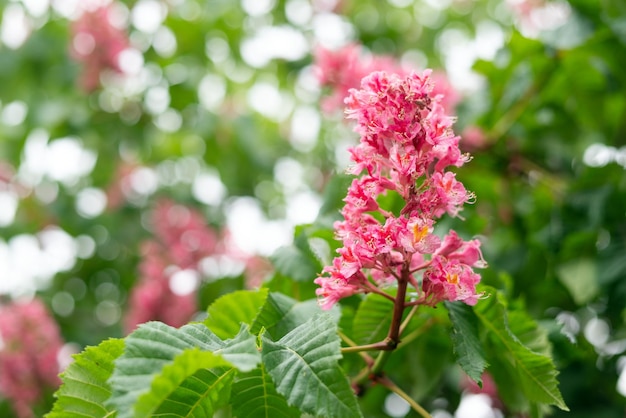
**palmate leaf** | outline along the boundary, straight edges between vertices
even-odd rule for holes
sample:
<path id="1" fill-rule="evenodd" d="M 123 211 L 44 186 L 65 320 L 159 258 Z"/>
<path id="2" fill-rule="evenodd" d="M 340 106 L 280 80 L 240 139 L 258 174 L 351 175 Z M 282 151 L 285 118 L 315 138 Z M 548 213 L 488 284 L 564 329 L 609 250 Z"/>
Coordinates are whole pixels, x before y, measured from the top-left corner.
<path id="1" fill-rule="evenodd" d="M 179 355 L 185 350 L 197 348 L 218 354 L 242 371 L 248 371 L 254 369 L 260 360 L 260 355 L 256 349 L 256 339 L 243 325 L 240 332 L 234 339 L 222 341 L 203 324 L 191 324 L 177 329 L 158 322 L 150 322 L 142 325 L 126 338 L 124 352 L 115 362 L 115 370 L 109 381 L 113 391 L 109 404 L 117 409 L 120 418 L 131 417 L 132 408 L 140 396 L 148 391 L 154 378 Z"/>
<path id="2" fill-rule="evenodd" d="M 155 377 L 148 392 L 139 397 L 134 409 L 134 418 L 157 416 L 207 418 L 212 417 L 217 409 L 227 404 L 230 397 L 231 384 L 236 372 L 235 367 L 220 356 L 212 353 L 195 348 L 184 351 L 174 359 L 172 363 L 164 367 L 161 373 Z"/>
<path id="3" fill-rule="evenodd" d="M 239 418 L 297 418 L 302 415 L 297 409 L 289 406 L 285 398 L 277 393 L 274 383 L 262 363 L 259 368 L 247 373 L 238 375 L 235 379 L 232 389 L 232 402 L 234 415 Z"/>
<path id="4" fill-rule="evenodd" d="M 54 395 L 57 399 L 51 412 L 45 416 L 49 418 L 74 418 L 97 417 L 114 417 L 115 411 L 104 404 L 111 394 L 111 389 L 107 382 L 113 371 L 115 359 L 123 353 L 124 342 L 120 339 L 109 339 L 94 347 L 88 347 L 81 353 L 74 356 L 74 360 L 61 375 L 63 383 Z"/>
<path id="5" fill-rule="evenodd" d="M 488 365 L 479 337 L 478 320 L 471 307 L 461 302 L 445 302 L 452 325 L 452 341 L 454 345 L 454 350 L 457 357 L 457 362 L 470 378 L 480 385 L 482 385 L 482 373 Z"/>
<path id="6" fill-rule="evenodd" d="M 268 295 L 267 289 L 261 289 L 257 291 L 244 290 L 232 292 L 221 297 L 211 304 L 208 310 L 208 317 L 203 323 L 219 337 L 223 339 L 234 337 L 240 330 L 240 323 L 251 325 L 257 316 L 261 308 L 266 302 Z"/>
<path id="7" fill-rule="evenodd" d="M 386 336 L 390 327 L 394 303 L 384 297 L 370 292 L 359 305 L 354 318 L 353 327 L 353 337 L 356 343 L 363 345 L 368 344 L 372 344 L 383 340 Z"/>
<path id="8" fill-rule="evenodd" d="M 316 416 L 349 418 L 354 417 L 362 417 L 356 398 L 346 377 L 338 363 L 341 357 L 340 344 L 335 321 L 329 314 L 321 314 L 314 317 L 291 331 L 278 341 L 274 342 L 264 335 L 263 339 L 262 356 L 264 364 L 276 385 L 277 392 L 283 395 L 290 405 L 298 407 L 302 411 Z"/>
<path id="9" fill-rule="evenodd" d="M 558 373 L 550 357 L 534 352 L 524 345 L 520 341 L 511 331 L 508 324 L 508 317 L 505 303 L 502 296 L 496 289 L 485 287 L 486 293 L 492 294 L 489 298 L 482 300 L 475 306 L 474 310 L 482 325 L 488 332 L 489 337 L 501 348 L 497 352 L 499 357 L 511 363 L 517 373 L 521 388 L 527 399 L 533 402 L 555 405 L 563 410 L 568 410 L 559 391 L 556 377 Z"/>

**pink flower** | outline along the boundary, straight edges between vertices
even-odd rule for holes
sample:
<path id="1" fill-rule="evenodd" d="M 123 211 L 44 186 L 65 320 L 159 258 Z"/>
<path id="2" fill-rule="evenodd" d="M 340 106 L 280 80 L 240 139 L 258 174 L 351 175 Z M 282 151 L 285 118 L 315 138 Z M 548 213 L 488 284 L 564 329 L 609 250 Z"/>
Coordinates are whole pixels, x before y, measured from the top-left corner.
<path id="1" fill-rule="evenodd" d="M 481 277 L 471 269 L 485 266 L 478 240 L 464 242 L 453 230 L 442 241 L 434 232 L 435 223 L 442 215 L 458 216 L 464 204 L 473 201 L 473 196 L 447 167 L 452 166 L 460 167 L 470 159 L 458 150 L 459 137 L 452 132 L 453 118 L 445 114 L 442 103 L 444 95 L 432 91 L 431 71 L 401 75 L 378 71 L 363 78 L 360 89 L 350 89 L 346 100 L 346 118 L 356 120 L 355 130 L 360 136 L 360 143 L 349 151 L 355 164 L 349 171 L 359 176 L 349 187 L 342 214 L 345 220 L 335 223 L 336 237 L 344 242 L 331 266 L 326 268 L 315 281 L 320 287 L 317 291 L 322 306 L 327 309 L 343 297 L 374 291 L 401 279 L 411 284 L 419 295 L 418 303 L 435 304 L 444 300 L 459 300 L 472 305 L 479 299 L 475 287 Z M 378 197 L 394 191 L 404 200 L 404 207 L 397 213 L 381 207 Z"/>
<path id="2" fill-rule="evenodd" d="M 454 230 L 451 230 L 444 240 L 441 246 L 434 252 L 433 256 L 443 256 L 452 259 L 456 259 L 462 263 L 472 267 L 483 268 L 487 266 L 486 262 L 484 261 L 480 247 L 480 241 L 476 240 L 467 241 L 463 241 Z"/>
<path id="3" fill-rule="evenodd" d="M 95 90 L 99 85 L 100 72 L 107 69 L 117 72 L 122 72 L 119 61 L 119 54 L 127 48 L 129 43 L 125 32 L 112 24 L 112 5 L 106 5 L 92 11 L 85 11 L 72 27 L 72 44 L 71 53 L 76 60 L 82 62 L 84 66 L 81 82 L 83 89 L 88 92 Z"/>
<path id="4" fill-rule="evenodd" d="M 358 88 L 363 77 L 375 71 L 383 71 L 397 74 L 403 77 L 411 72 L 402 66 L 397 60 L 390 56 L 373 55 L 366 52 L 362 46 L 355 44 L 350 44 L 337 50 L 332 51 L 321 47 L 316 48 L 314 55 L 314 72 L 320 85 L 330 91 L 330 95 L 322 101 L 322 108 L 325 112 L 329 113 L 341 108 L 351 88 Z M 445 109 L 452 110 L 460 100 L 460 95 L 454 89 L 443 72 L 439 71 L 433 73 L 434 84 L 432 97 L 438 97 Z"/>
<path id="5" fill-rule="evenodd" d="M 29 418 L 34 417 L 32 409 L 33 405 L 40 401 L 45 392 L 56 389 L 60 383 L 58 376 L 59 368 L 57 357 L 63 344 L 58 326 L 40 300 L 35 299 L 26 303 L 15 302 L 4 306 L 0 306 L 0 355 L 0 393 L 10 401 L 16 413 L 19 418 Z"/>
<path id="6" fill-rule="evenodd" d="M 423 292 L 428 295 L 429 303 L 433 305 L 445 300 L 452 301 L 461 301 L 469 305 L 475 305 L 481 295 L 476 294 L 476 286 L 480 280 L 480 276 L 472 271 L 471 267 L 454 259 L 447 259 L 443 257 L 434 257 L 429 267 L 424 271 L 423 278 Z"/>
<path id="7" fill-rule="evenodd" d="M 315 291 L 319 298 L 320 306 L 324 309 L 330 309 L 338 300 L 366 290 L 366 277 L 359 271 L 348 277 L 344 276 L 341 272 L 340 260 L 336 258 L 332 267 L 327 267 L 324 271 L 331 274 L 328 276 L 321 276 L 313 281 L 321 287 Z"/>
<path id="8" fill-rule="evenodd" d="M 430 183 L 431 187 L 427 193 L 424 193 L 420 200 L 420 206 L 422 210 L 427 213 L 431 213 L 435 217 L 440 217 L 446 212 L 451 216 L 457 216 L 461 209 L 463 204 L 473 199 L 473 194 L 467 192 L 462 183 L 457 181 L 454 173 L 450 172 L 443 174 L 437 172 L 432 175 Z"/>

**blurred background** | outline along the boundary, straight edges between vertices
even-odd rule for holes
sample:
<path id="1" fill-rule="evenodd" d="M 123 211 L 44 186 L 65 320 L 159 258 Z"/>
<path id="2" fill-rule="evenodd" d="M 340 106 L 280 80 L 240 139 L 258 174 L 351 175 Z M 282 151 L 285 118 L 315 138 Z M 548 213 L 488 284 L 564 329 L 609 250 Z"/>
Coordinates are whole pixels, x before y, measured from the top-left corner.
<path id="1" fill-rule="evenodd" d="M 442 221 L 441 229 L 453 227 L 468 237 L 480 236 L 490 268 L 483 272 L 483 281 L 506 290 L 512 305 L 522 306 L 547 329 L 569 417 L 623 417 L 626 410 L 626 209 L 626 4 L 621 0 L 358 0 L 0 0 L 0 416 L 39 416 L 50 408 L 56 372 L 70 361 L 70 354 L 110 337 L 123 337 L 140 323 L 154 318 L 176 326 L 201 318 L 208 304 L 227 291 L 268 285 L 275 290 L 294 285 L 301 299 L 314 298 L 313 279 L 333 257 L 332 227 L 350 178 L 342 174 L 349 161 L 348 148 L 359 140 L 342 118 L 342 89 L 358 86 L 358 80 L 342 80 L 337 76 L 346 65 L 374 66 L 379 59 L 402 71 L 434 69 L 437 86 L 447 97 L 447 113 L 459 117 L 454 129 L 461 137 L 461 148 L 474 156 L 458 175 L 478 199 L 462 213 L 465 219 Z M 505 413 L 446 382 L 444 370 L 419 370 L 427 382 L 411 391 L 438 417 L 497 417 Z M 372 397 L 372 416 L 412 416 L 397 399 Z M 58 362 L 53 371 L 31 370 L 44 351 Z M 304 236 L 316 257 L 307 259 L 296 241 Z M 303 277 L 293 277 L 293 262 L 309 268 Z M 21 393 L 15 376 L 23 376 L 20 386 L 41 388 Z M 314 225 L 314 233 L 306 235 L 300 224 Z"/>

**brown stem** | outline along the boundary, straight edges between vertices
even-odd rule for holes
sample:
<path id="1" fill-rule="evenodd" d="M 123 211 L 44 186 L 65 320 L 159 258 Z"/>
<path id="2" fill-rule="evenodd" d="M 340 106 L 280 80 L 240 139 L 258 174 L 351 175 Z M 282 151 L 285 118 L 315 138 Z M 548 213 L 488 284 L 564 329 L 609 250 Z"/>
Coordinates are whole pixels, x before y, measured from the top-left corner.
<path id="1" fill-rule="evenodd" d="M 398 282 L 398 288 L 394 304 L 393 314 L 389 332 L 385 340 L 392 350 L 397 346 L 400 340 L 400 329 L 402 321 L 402 318 L 405 307 L 405 301 L 409 278 L 409 272 L 407 267 L 405 267 L 402 272 L 402 276 Z"/>

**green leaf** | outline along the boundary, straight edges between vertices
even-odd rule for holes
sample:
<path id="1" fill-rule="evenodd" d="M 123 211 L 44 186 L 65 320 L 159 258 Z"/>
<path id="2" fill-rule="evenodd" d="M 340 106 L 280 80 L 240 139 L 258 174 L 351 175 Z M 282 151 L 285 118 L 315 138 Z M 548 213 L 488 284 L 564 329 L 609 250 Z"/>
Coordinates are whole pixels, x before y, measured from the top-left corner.
<path id="1" fill-rule="evenodd" d="M 354 318 L 353 327 L 353 337 L 356 343 L 363 345 L 375 343 L 383 340 L 386 336 L 390 327 L 394 303 L 388 299 L 377 294 L 369 293 L 359 305 Z"/>
<path id="2" fill-rule="evenodd" d="M 338 362 L 341 357 L 339 338 L 334 320 L 328 313 L 315 316 L 290 332 L 275 343 L 264 335 L 262 353 L 264 364 L 276 384 L 277 391 L 285 397 L 290 405 L 298 407 L 302 411 L 316 416 L 335 417 L 362 417 L 361 413 L 350 385 Z"/>
<path id="3" fill-rule="evenodd" d="M 251 327 L 251 332 L 257 335 L 261 328 L 265 328 L 266 332 L 274 339 L 276 340 L 282 337 L 290 331 L 309 320 L 314 315 L 323 312 L 315 299 L 299 302 L 281 293 L 272 292 L 270 293 L 264 306 Z M 338 308 L 329 312 L 338 320 L 340 313 Z"/>
<path id="4" fill-rule="evenodd" d="M 251 325 L 257 316 L 261 308 L 266 302 L 268 295 L 267 289 L 261 289 L 257 291 L 242 290 L 229 293 L 217 299 L 208 309 L 208 317 L 203 323 L 219 337 L 223 339 L 234 337 L 240 331 L 241 323 Z"/>
<path id="5" fill-rule="evenodd" d="M 172 363 L 164 367 L 161 373 L 155 377 L 148 392 L 139 397 L 134 409 L 134 417 L 168 416 L 173 417 L 212 417 L 217 409 L 229 403 L 231 386 L 236 370 L 231 364 L 218 355 L 195 348 L 186 350 L 176 357 Z"/>
<path id="6" fill-rule="evenodd" d="M 315 258 L 307 254 L 299 248 L 294 245 L 279 247 L 270 258 L 276 269 L 279 273 L 296 281 L 313 281 L 321 269 Z"/>
<path id="7" fill-rule="evenodd" d="M 60 376 L 63 383 L 55 394 L 56 401 L 52 410 L 46 417 L 50 418 L 95 417 L 114 416 L 115 412 L 112 408 L 105 406 L 105 401 L 111 396 L 111 389 L 107 382 L 114 369 L 114 360 L 123 353 L 124 341 L 120 339 L 109 339 L 94 347 L 88 347 L 81 353 L 74 356 L 74 361 Z"/>
<path id="8" fill-rule="evenodd" d="M 557 266 L 557 274 L 561 282 L 568 290 L 575 302 L 581 306 L 593 300 L 599 294 L 598 275 L 595 261 L 588 258 L 579 258 Z"/>
<path id="9" fill-rule="evenodd" d="M 110 403 L 118 409 L 119 417 L 130 417 L 132 408 L 140 396 L 148 391 L 154 378 L 161 373 L 163 368 L 173 362 L 176 357 L 186 350 L 196 348 L 218 354 L 241 370 L 246 371 L 254 369 L 260 360 L 260 355 L 256 347 L 256 338 L 248 332 L 247 327 L 242 325 L 240 333 L 232 340 L 222 341 L 203 324 L 191 324 L 177 329 L 158 322 L 150 322 L 142 325 L 126 338 L 124 353 L 115 362 L 115 370 L 109 381 L 114 391 Z"/>
<path id="10" fill-rule="evenodd" d="M 240 374 L 234 379 L 232 401 L 234 415 L 240 418 L 288 418 L 292 417 L 297 418 L 302 415 L 296 408 L 290 407 L 287 403 L 286 399 L 277 392 L 274 383 L 262 363 L 259 368 L 245 374 Z"/>
<path id="11" fill-rule="evenodd" d="M 452 326 L 452 340 L 458 363 L 468 376 L 478 384 L 482 386 L 482 374 L 488 365 L 479 337 L 478 320 L 471 307 L 461 302 L 444 302 L 446 306 Z"/>
<path id="12" fill-rule="evenodd" d="M 548 335 L 548 331 L 544 328 L 538 325 L 536 321 L 523 309 L 513 309 L 509 308 L 508 315 L 508 321 L 511 332 L 519 339 L 522 344 L 526 346 L 534 352 L 548 356 L 552 356 L 552 347 Z"/>
<path id="13" fill-rule="evenodd" d="M 485 287 L 484 291 L 491 296 L 481 301 L 475 306 L 474 310 L 482 325 L 487 331 L 489 336 L 501 349 L 495 350 L 499 357 L 504 358 L 511 364 L 518 374 L 518 380 L 525 395 L 529 401 L 555 405 L 563 410 L 568 410 L 559 391 L 556 377 L 558 373 L 550 357 L 532 351 L 524 345 L 520 341 L 511 331 L 508 324 L 508 317 L 505 303 L 502 296 L 496 289 Z"/>

